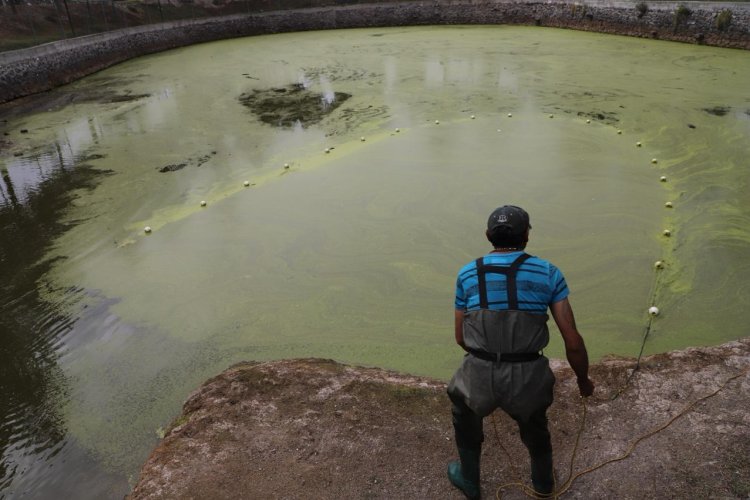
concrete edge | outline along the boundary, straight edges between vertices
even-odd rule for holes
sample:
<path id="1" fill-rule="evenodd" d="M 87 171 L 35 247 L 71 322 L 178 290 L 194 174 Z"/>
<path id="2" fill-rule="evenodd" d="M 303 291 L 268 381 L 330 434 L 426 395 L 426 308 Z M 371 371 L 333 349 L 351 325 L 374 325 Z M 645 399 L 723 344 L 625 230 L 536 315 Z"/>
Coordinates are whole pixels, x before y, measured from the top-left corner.
<path id="1" fill-rule="evenodd" d="M 750 50 L 750 5 L 732 4 L 732 23 L 720 31 L 717 25 L 717 14 L 729 4 L 718 3 L 705 10 L 706 2 L 689 3 L 692 11 L 687 17 L 678 18 L 675 13 L 676 3 L 649 5 L 647 12 L 639 17 L 634 2 L 612 1 L 585 3 L 563 1 L 434 0 L 325 7 L 234 15 L 140 26 L 53 42 L 29 48 L 0 53 L 0 103 L 52 89 L 132 58 L 189 45 L 230 38 L 299 31 L 371 27 L 434 25 L 529 25 L 563 28 L 710 45 Z"/>

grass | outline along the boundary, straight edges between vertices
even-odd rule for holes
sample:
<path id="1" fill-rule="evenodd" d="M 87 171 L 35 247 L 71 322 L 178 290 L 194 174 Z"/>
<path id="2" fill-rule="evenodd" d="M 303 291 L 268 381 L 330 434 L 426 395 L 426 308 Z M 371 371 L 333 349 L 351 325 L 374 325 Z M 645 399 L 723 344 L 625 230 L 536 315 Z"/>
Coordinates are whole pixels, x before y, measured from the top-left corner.
<path id="1" fill-rule="evenodd" d="M 10 38 L 4 38 L 0 39 L 0 52 L 20 49 L 55 41 L 61 38 L 60 37 L 51 35 L 45 36 L 27 36 L 20 35 Z"/>

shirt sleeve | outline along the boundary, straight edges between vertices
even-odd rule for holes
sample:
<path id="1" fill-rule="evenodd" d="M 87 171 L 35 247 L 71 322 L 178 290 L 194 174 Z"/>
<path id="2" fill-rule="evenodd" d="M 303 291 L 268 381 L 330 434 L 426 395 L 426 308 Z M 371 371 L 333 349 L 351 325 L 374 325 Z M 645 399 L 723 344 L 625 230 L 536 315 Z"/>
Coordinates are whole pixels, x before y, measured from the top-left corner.
<path id="1" fill-rule="evenodd" d="M 460 272 L 457 278 L 456 282 L 455 303 L 455 310 L 465 310 L 467 304 L 464 290 L 463 283 L 460 278 Z"/>
<path id="2" fill-rule="evenodd" d="M 552 297 L 550 303 L 556 303 L 568 297 L 569 291 L 565 278 L 559 269 L 551 263 L 550 266 L 549 273 L 550 285 L 550 289 L 553 290 Z"/>

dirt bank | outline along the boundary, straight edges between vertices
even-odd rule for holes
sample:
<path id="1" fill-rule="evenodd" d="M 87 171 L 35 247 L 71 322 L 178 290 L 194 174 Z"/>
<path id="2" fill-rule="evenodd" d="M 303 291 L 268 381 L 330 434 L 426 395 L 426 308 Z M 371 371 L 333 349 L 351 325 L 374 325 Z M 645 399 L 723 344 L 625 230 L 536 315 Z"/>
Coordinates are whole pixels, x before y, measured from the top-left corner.
<path id="1" fill-rule="evenodd" d="M 145 464 L 131 498 L 463 498 L 450 487 L 445 475 L 446 462 L 455 455 L 448 402 L 443 381 L 405 375 L 378 369 L 347 366 L 329 360 L 299 359 L 237 365 L 208 381 L 187 399 L 182 412 Z M 598 391 L 588 403 L 588 412 L 574 467 L 576 473 L 623 454 L 636 438 L 668 422 L 692 402 L 709 395 L 734 376 L 718 394 L 700 402 L 663 431 L 642 441 L 629 457 L 577 478 L 564 495 L 571 498 L 750 498 L 750 338 L 715 347 L 677 351 L 645 358 L 625 391 L 613 401 L 609 398 L 624 384 L 634 365 L 634 359 L 609 358 L 591 367 Z M 492 498 L 500 484 L 518 480 L 527 481 L 528 460 L 511 420 L 499 413 L 486 420 L 482 476 L 483 496 Z M 571 371 L 560 361 L 552 362 L 557 377 L 556 400 L 549 413 L 559 481 L 567 480 L 569 463 L 582 414 Z M 503 498 L 523 498 L 518 489 L 505 491 Z"/>

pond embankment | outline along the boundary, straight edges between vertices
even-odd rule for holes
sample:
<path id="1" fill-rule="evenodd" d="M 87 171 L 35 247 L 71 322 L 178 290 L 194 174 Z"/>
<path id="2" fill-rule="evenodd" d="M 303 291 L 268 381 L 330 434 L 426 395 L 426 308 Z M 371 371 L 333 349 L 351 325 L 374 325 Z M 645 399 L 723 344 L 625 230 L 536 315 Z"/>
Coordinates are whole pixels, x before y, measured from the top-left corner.
<path id="1" fill-rule="evenodd" d="M 145 464 L 131 498 L 463 498 L 449 485 L 445 472 L 447 463 L 455 454 L 449 406 L 443 381 L 406 375 L 379 369 L 347 366 L 329 360 L 299 359 L 235 365 L 202 385 L 184 404 L 183 410 Z M 676 351 L 644 358 L 631 380 L 635 359 L 608 358 L 592 366 L 591 375 L 598 388 L 589 400 L 573 469 L 575 474 L 622 456 L 628 457 L 574 478 L 567 493 L 574 498 L 747 498 L 750 493 L 750 346 L 750 337 L 719 346 Z M 513 422 L 499 412 L 485 420 L 482 474 L 483 496 L 493 498 L 498 485 L 515 481 L 528 482 L 528 459 Z M 559 484 L 566 481 L 584 411 L 572 372 L 563 361 L 552 361 L 557 380 L 555 401 L 549 414 Z M 511 491 L 504 498 L 521 498 L 520 493 Z"/>
<path id="2" fill-rule="evenodd" d="M 703 44 L 724 47 L 750 49 L 750 4 L 673 3 L 585 2 L 565 2 L 461 1 L 439 0 L 432 2 L 405 2 L 352 5 L 242 14 L 187 21 L 179 21 L 129 28 L 54 42 L 31 48 L 0 53 L 0 103 L 51 89 L 131 58 L 187 45 L 228 38 L 286 32 L 346 28 L 425 25 L 453 25 L 468 24 L 501 25 L 505 24 L 547 26 Z"/>

